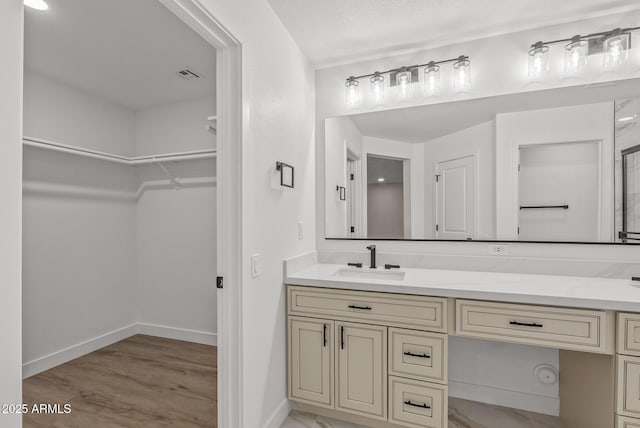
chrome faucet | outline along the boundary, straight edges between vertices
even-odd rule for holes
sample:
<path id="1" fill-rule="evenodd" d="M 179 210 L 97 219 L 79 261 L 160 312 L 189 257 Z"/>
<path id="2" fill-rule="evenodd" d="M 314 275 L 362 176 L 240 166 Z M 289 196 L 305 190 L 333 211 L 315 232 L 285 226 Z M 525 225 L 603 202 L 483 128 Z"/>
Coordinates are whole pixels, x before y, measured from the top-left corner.
<path id="1" fill-rule="evenodd" d="M 376 246 L 374 245 L 370 245 L 366 247 L 368 251 L 369 249 L 371 254 L 370 259 L 370 268 L 373 269 L 377 268 L 376 263 Z"/>

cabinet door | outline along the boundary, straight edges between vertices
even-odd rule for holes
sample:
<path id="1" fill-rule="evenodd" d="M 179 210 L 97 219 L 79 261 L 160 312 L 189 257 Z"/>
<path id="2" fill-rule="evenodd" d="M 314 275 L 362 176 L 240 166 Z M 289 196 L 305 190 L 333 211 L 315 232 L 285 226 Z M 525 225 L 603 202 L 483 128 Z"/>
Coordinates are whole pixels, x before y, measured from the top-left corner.
<path id="1" fill-rule="evenodd" d="M 617 406 L 618 414 L 633 417 L 640 417 L 640 357 L 632 357 L 619 355 L 617 362 L 617 382 L 618 386 L 617 401 Z"/>
<path id="2" fill-rule="evenodd" d="M 333 361 L 334 355 L 333 348 L 334 344 L 333 337 L 334 321 L 307 318 L 289 317 L 288 343 L 289 371 L 289 399 L 324 407 L 333 408 L 333 386 L 334 372 Z"/>
<path id="3" fill-rule="evenodd" d="M 386 420 L 387 416 L 387 327 L 350 323 L 336 322 L 336 375 L 337 389 L 336 409 L 369 417 Z"/>

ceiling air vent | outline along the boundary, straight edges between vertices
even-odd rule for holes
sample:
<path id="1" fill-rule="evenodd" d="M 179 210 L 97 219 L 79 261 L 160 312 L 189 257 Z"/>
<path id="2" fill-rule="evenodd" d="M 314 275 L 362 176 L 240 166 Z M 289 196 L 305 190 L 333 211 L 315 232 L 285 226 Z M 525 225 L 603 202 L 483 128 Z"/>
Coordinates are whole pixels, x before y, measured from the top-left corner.
<path id="1" fill-rule="evenodd" d="M 185 67 L 177 72 L 178 75 L 183 78 L 187 80 L 193 80 L 201 78 L 201 74 L 187 67 Z"/>

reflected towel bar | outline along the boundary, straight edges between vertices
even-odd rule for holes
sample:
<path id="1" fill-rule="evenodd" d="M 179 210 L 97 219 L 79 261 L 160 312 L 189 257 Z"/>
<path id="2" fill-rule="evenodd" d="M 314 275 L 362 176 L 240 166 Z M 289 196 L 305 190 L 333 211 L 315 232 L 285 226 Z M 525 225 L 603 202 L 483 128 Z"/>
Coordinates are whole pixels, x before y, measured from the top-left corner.
<path id="1" fill-rule="evenodd" d="M 525 209 L 562 209 L 566 210 L 569 209 L 569 205 L 541 205 L 537 206 L 520 206 L 520 210 Z"/>

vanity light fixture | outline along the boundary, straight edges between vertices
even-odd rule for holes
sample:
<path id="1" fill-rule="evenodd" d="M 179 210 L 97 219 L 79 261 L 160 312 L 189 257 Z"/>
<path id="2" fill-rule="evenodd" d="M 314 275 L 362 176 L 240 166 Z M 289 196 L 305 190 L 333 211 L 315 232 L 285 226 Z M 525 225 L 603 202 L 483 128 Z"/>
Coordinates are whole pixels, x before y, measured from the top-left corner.
<path id="1" fill-rule="evenodd" d="M 454 90 L 459 91 L 465 91 L 470 87 L 471 83 L 471 64 L 469 59 L 465 56 L 461 56 L 454 62 L 453 66 L 454 70 L 453 85 Z"/>
<path id="2" fill-rule="evenodd" d="M 431 61 L 427 65 L 424 70 L 424 79 L 423 81 L 424 91 L 427 96 L 434 96 L 439 92 L 440 88 L 440 66 L 435 63 L 436 62 Z"/>
<path id="3" fill-rule="evenodd" d="M 549 71 L 549 46 L 541 42 L 534 43 L 529 51 L 529 77 L 535 79 L 541 77 Z"/>
<path id="4" fill-rule="evenodd" d="M 385 75 L 389 75 L 389 86 L 397 89 L 398 96 L 403 99 L 413 96 L 413 84 L 417 83 L 422 80 L 425 95 L 430 96 L 436 95 L 441 89 L 440 78 L 441 64 L 452 63 L 453 67 L 453 73 L 452 86 L 455 91 L 467 91 L 471 84 L 471 63 L 469 57 L 464 55 L 455 58 L 438 61 L 431 61 L 427 63 L 401 67 L 357 76 L 351 76 L 346 79 L 345 86 L 345 102 L 348 107 L 359 106 L 361 98 L 359 80 L 368 78 L 370 83 L 370 99 L 375 104 L 381 104 L 385 99 Z M 423 68 L 423 78 L 419 77 Z"/>
<path id="5" fill-rule="evenodd" d="M 24 5 L 31 8 L 38 10 L 43 11 L 48 9 L 48 4 L 43 0 L 24 0 Z"/>
<path id="6" fill-rule="evenodd" d="M 373 76 L 370 78 L 371 90 L 371 97 L 374 104 L 378 104 L 383 102 L 384 98 L 384 88 L 385 80 L 383 75 L 379 72 L 375 72 Z"/>
<path id="7" fill-rule="evenodd" d="M 381 177 L 376 180 L 379 182 L 384 182 L 385 180 L 385 178 L 383 177 Z"/>
<path id="8" fill-rule="evenodd" d="M 399 96 L 402 98 L 408 98 L 411 92 L 410 85 L 412 82 L 412 73 L 409 67 L 405 67 L 403 66 L 396 75 L 396 84 L 399 88 Z"/>
<path id="9" fill-rule="evenodd" d="M 606 37 L 603 44 L 604 56 L 604 68 L 613 68 L 622 64 L 628 60 L 631 34 L 620 29 L 616 29 L 611 32 L 611 34 Z"/>
<path id="10" fill-rule="evenodd" d="M 360 98 L 359 91 L 359 82 L 356 77 L 352 76 L 347 79 L 345 83 L 345 101 L 348 106 L 353 107 L 358 106 Z"/>
<path id="11" fill-rule="evenodd" d="M 586 66 L 587 62 L 588 43 L 586 40 L 582 40 L 578 34 L 571 39 L 573 40 L 565 46 L 565 72 L 569 74 L 577 74 Z"/>
<path id="12" fill-rule="evenodd" d="M 549 70 L 549 56 L 550 46 L 558 44 L 565 44 L 565 73 L 570 74 L 577 74 L 586 66 L 588 56 L 603 53 L 603 68 L 610 69 L 620 66 L 628 60 L 631 46 L 631 33 L 640 30 L 640 27 L 631 27 L 629 28 L 618 28 L 608 31 L 592 33 L 584 36 L 576 35 L 570 38 L 548 41 L 538 41 L 531 45 L 528 52 L 529 58 L 529 77 L 535 79 L 543 77 Z"/>

